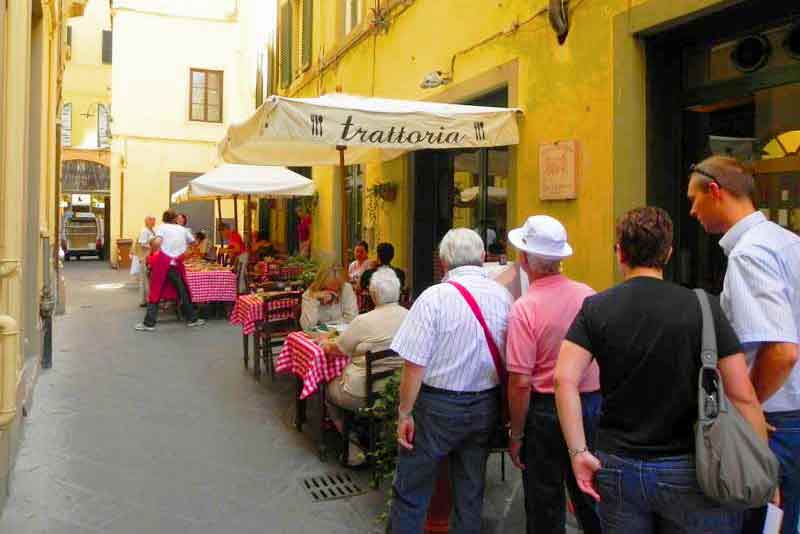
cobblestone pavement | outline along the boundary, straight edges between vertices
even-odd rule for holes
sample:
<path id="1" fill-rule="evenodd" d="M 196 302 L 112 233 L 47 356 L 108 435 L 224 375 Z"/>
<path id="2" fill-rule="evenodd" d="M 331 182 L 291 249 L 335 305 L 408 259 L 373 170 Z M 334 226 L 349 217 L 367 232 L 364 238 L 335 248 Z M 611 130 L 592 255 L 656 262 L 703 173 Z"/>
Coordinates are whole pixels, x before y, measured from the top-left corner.
<path id="1" fill-rule="evenodd" d="M 200 329 L 189 329 L 168 315 L 155 333 L 137 333 L 132 328 L 142 315 L 126 274 L 110 270 L 103 262 L 85 261 L 67 263 L 68 314 L 56 319 L 53 369 L 41 373 L 11 484 L 11 495 L 0 521 L 1 534 L 53 533 L 166 534 L 325 533 L 363 533 L 383 531 L 374 520 L 383 508 L 383 492 L 316 504 L 302 493 L 297 478 L 340 470 L 335 462 L 322 463 L 317 457 L 314 438 L 292 428 L 292 382 L 285 377 L 259 384 L 242 368 L 240 331 L 219 319 Z M 491 455 L 484 532 L 523 532 L 520 474 L 507 462 L 507 481 L 500 481 L 498 455 Z M 366 480 L 364 472 L 355 475 Z"/>

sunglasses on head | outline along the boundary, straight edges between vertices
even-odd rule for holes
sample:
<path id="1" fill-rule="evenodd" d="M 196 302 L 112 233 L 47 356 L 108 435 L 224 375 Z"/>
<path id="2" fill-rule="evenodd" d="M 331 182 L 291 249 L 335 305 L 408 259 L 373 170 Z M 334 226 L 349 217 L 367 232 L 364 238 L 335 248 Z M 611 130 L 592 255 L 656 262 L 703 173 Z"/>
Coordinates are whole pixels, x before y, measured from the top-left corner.
<path id="1" fill-rule="evenodd" d="M 709 179 L 719 187 L 722 188 L 722 185 L 714 175 L 703 169 L 696 164 L 692 164 L 690 167 L 690 173 L 699 174 Z"/>

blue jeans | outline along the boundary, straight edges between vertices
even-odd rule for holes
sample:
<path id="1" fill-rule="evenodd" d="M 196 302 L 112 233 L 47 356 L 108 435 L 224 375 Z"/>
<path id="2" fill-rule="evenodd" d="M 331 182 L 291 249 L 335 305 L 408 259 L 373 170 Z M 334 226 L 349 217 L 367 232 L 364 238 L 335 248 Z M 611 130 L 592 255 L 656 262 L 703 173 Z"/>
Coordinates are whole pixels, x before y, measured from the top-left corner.
<path id="1" fill-rule="evenodd" d="M 486 464 L 489 452 L 489 439 L 499 420 L 499 395 L 497 390 L 471 394 L 453 394 L 442 391 L 435 391 L 423 386 L 413 410 L 415 426 L 414 448 L 410 451 L 400 448 L 397 460 L 390 517 L 392 534 L 418 534 L 422 533 L 428 507 L 437 477 L 440 463 L 445 457 L 449 458 L 453 503 L 450 530 L 453 534 L 479 534 L 481 530 L 481 517 L 483 504 Z"/>
<path id="2" fill-rule="evenodd" d="M 599 513 L 604 533 L 635 534 L 657 533 L 662 534 L 737 534 L 741 531 L 743 514 L 723 507 L 707 498 L 701 491 L 696 478 L 694 458 L 689 455 L 646 460 L 621 457 L 597 452 L 603 468 L 596 473 L 595 481 L 600 497 Z"/>
<path id="3" fill-rule="evenodd" d="M 565 483 L 575 508 L 575 514 L 585 534 L 600 534 L 601 528 L 594 501 L 577 487 L 556 410 L 554 395 L 533 392 L 525 428 L 525 439 L 523 444 L 522 459 L 527 468 L 522 473 L 525 496 L 527 534 L 565 534 L 566 507 L 564 491 Z M 588 446 L 592 448 L 596 422 L 602 401 L 600 392 L 581 394 L 584 429 Z"/>
<path id="4" fill-rule="evenodd" d="M 784 513 L 781 534 L 797 534 L 800 526 L 800 411 L 764 413 L 769 424 L 776 428 L 775 432 L 771 433 L 769 441 L 770 447 L 777 457 L 780 464 L 780 483 L 783 498 L 782 507 Z M 766 507 L 754 510 L 748 511 L 743 532 L 747 534 L 761 534 L 765 517 Z"/>

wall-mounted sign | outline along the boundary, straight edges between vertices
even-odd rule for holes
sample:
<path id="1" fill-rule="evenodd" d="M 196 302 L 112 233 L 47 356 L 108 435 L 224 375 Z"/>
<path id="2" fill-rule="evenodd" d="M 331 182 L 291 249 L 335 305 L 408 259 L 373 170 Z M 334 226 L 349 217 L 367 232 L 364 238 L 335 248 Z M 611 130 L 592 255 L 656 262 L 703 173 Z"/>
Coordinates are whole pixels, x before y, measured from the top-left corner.
<path id="1" fill-rule="evenodd" d="M 91 194 L 71 194 L 71 202 L 72 206 L 91 206 Z"/>
<path id="2" fill-rule="evenodd" d="M 539 199 L 544 200 L 576 199 L 576 177 L 578 165 L 578 143 L 574 140 L 569 141 L 561 141 L 551 144 L 541 144 L 539 150 L 539 180 L 540 186 Z"/>

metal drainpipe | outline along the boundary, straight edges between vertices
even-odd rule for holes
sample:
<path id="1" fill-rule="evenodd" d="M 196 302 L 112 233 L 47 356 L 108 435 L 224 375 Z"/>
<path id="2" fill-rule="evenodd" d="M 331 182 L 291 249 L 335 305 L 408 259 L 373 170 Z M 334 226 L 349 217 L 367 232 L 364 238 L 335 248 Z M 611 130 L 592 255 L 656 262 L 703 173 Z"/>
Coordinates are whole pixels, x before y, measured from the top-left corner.
<path id="1" fill-rule="evenodd" d="M 0 315 L 0 429 L 5 429 L 14 419 L 16 415 L 17 365 L 18 351 L 18 340 L 19 332 L 18 325 L 15 319 L 7 315 Z"/>
<path id="2" fill-rule="evenodd" d="M 48 369 L 52 367 L 52 334 L 53 314 L 55 307 L 55 301 L 52 290 L 51 283 L 51 269 L 50 240 L 48 236 L 42 238 L 43 278 L 43 285 L 40 297 L 40 315 L 43 325 L 43 347 L 41 365 L 42 369 Z"/>

